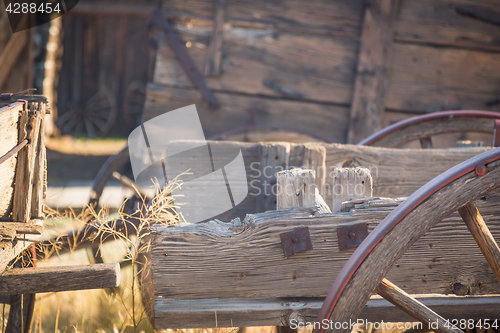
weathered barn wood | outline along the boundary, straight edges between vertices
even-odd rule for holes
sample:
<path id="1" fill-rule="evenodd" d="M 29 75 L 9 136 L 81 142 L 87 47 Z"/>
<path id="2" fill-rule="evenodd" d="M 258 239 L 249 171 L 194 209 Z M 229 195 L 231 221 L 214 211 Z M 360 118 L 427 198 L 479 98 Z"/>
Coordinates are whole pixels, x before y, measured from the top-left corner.
<path id="1" fill-rule="evenodd" d="M 488 0 L 479 4 L 472 0 L 417 1 L 379 0 L 368 2 L 335 0 L 328 2 L 318 0 L 306 3 L 231 2 L 227 4 L 222 32 L 221 75 L 206 77 L 207 85 L 218 95 L 222 106 L 221 110 L 211 113 L 205 111 L 206 107 L 166 43 L 160 40 L 153 82 L 147 89 L 146 118 L 195 102 L 202 115 L 205 130 L 210 133 L 218 133 L 251 124 L 282 124 L 283 118 L 277 119 L 284 112 L 288 113 L 284 124 L 316 131 L 329 141 L 356 143 L 387 123 L 386 112 L 400 119 L 416 114 L 452 109 L 476 109 L 500 111 L 498 92 L 500 88 L 500 54 L 499 33 L 496 25 L 464 14 L 464 10 L 469 8 L 500 13 L 500 6 L 496 0 Z M 214 22 L 214 3 L 198 0 L 187 3 L 176 0 L 163 3 L 164 11 L 185 44 L 188 52 L 199 69 L 205 68 Z M 310 112 L 315 115 L 302 122 L 299 114 Z M 289 107 L 285 102 L 295 101 L 296 107 Z M 253 109 L 258 111 L 251 117 L 247 114 Z M 318 117 L 324 121 L 320 125 L 316 121 Z"/>

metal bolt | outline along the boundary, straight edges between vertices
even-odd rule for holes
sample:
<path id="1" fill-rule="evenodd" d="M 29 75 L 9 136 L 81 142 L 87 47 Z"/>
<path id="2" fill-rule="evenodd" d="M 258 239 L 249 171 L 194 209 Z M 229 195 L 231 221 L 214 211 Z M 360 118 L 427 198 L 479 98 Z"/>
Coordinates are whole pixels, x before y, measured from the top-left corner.
<path id="1" fill-rule="evenodd" d="M 349 238 L 353 240 L 354 239 L 358 236 L 357 235 L 356 231 L 353 230 L 348 233 Z"/>
<path id="2" fill-rule="evenodd" d="M 296 196 L 300 196 L 300 191 L 297 191 L 296 194 Z"/>
<path id="3" fill-rule="evenodd" d="M 482 175 L 486 174 L 487 170 L 484 164 L 479 164 L 481 165 L 476 166 L 475 171 L 478 176 L 482 176 Z"/>
<path id="4" fill-rule="evenodd" d="M 300 241 L 300 237 L 297 235 L 296 235 L 292 238 L 292 242 L 295 243 L 299 243 Z"/>

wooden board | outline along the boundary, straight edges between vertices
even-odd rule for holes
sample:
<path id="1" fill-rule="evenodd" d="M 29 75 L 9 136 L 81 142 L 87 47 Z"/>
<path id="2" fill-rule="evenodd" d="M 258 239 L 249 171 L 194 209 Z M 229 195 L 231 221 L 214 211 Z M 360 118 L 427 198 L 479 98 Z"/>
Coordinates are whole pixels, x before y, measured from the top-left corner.
<path id="1" fill-rule="evenodd" d="M 268 96 L 309 101 L 349 104 L 351 100 L 358 44 L 357 39 L 278 32 L 271 30 L 228 28 L 223 31 L 223 50 L 222 75 L 215 77 L 206 77 L 207 84 L 212 90 L 216 91 Z M 162 41 L 157 55 L 154 82 L 158 84 L 179 87 L 194 87 L 165 41 Z M 184 23 L 177 26 L 181 33 L 181 39 L 190 46 L 188 52 L 201 72 L 205 65 L 209 37 L 213 29 Z"/>
<path id="2" fill-rule="evenodd" d="M 242 299 L 238 298 L 224 299 L 194 300 L 176 300 L 161 298 L 155 298 L 155 327 L 158 329 L 173 328 L 239 327 L 276 325 L 290 325 L 301 321 L 308 322 L 314 322 L 325 298 L 294 299 L 290 298 L 258 298 Z M 416 298 L 445 318 L 482 320 L 496 318 L 500 304 L 500 299 L 494 296 L 462 297 L 453 296 L 439 297 L 428 295 L 423 295 Z M 360 318 L 373 322 L 380 322 L 383 318 L 385 322 L 413 322 L 414 320 L 384 299 L 374 296 L 367 303 L 361 314 Z"/>
<path id="3" fill-rule="evenodd" d="M 120 278 L 120 267 L 118 263 L 109 263 L 105 264 L 81 265 L 53 267 L 25 268 L 15 268 L 5 271 L 0 276 L 0 295 L 11 295 L 28 294 L 77 290 L 111 288 L 119 286 Z"/>
<path id="4" fill-rule="evenodd" d="M 393 58 L 391 72 L 385 101 L 386 109 L 425 112 L 466 109 L 493 110 L 500 111 L 500 106 L 494 103 L 491 105 L 487 104 L 498 98 L 498 92 L 500 88 L 500 53 L 494 53 L 452 48 L 437 48 L 428 46 L 394 43 L 393 48 Z"/>
<path id="5" fill-rule="evenodd" d="M 442 46 L 451 46 L 481 50 L 500 51 L 500 32 L 497 26 L 487 22 L 458 14 L 456 8 L 460 6 L 471 5 L 493 11 L 500 12 L 500 7 L 498 1 L 494 0 L 484 0 L 480 2 L 472 0 L 406 0 L 401 3 L 400 13 L 395 26 L 395 39 L 399 41 L 434 44 Z"/>
<path id="6" fill-rule="evenodd" d="M 144 122 L 166 112 L 195 103 L 207 138 L 220 133 L 246 125 L 252 118 L 256 125 L 275 125 L 295 127 L 324 137 L 332 142 L 344 142 L 346 133 L 349 109 L 347 107 L 267 98 L 262 97 L 248 96 L 225 93 L 215 93 L 222 106 L 215 112 L 210 111 L 198 91 L 189 89 L 182 89 L 149 84 L 147 91 L 147 97 L 143 116 Z"/>
<path id="7" fill-rule="evenodd" d="M 0 158 L 17 146 L 18 142 L 18 126 L 19 114 L 23 109 L 23 105 L 20 103 L 14 106 L 7 106 L 3 108 L 0 108 Z M 16 156 L 12 156 L 12 157 L 0 165 L 0 221 L 4 221 L 8 220 L 12 209 L 12 202 L 14 186 L 14 180 L 17 160 Z"/>
<path id="8" fill-rule="evenodd" d="M 363 1 L 357 0 L 352 1 L 346 0 L 331 1 L 325 0 L 315 1 L 314 3 L 296 2 L 272 2 L 261 0 L 255 1 L 246 0 L 235 2 L 228 2 L 226 9 L 226 22 L 236 27 L 246 28 L 269 29 L 316 34 L 325 34 L 345 36 L 359 36 L 363 11 Z M 209 21 L 213 20 L 213 1 L 207 0 L 198 0 L 187 2 L 179 0 L 165 2 L 163 7 L 168 17 L 186 21 L 193 20 L 202 20 Z"/>

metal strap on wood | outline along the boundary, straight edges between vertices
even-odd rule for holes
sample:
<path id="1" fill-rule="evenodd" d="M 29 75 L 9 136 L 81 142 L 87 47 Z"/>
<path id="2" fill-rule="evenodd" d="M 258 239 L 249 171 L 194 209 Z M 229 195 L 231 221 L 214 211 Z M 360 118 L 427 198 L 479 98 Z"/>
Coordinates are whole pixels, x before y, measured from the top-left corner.
<path id="1" fill-rule="evenodd" d="M 6 161 L 17 153 L 25 146 L 28 144 L 28 140 L 26 139 L 19 144 L 6 154 L 0 158 L 0 164 L 1 164 Z"/>

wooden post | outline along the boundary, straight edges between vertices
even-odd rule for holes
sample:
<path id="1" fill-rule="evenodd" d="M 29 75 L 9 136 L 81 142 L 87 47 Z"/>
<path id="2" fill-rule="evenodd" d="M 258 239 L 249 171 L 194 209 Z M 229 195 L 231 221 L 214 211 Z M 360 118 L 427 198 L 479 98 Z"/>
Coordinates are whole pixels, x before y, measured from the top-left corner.
<path id="1" fill-rule="evenodd" d="M 357 167 L 358 168 L 335 168 L 333 172 L 332 201 L 332 213 L 341 212 L 342 202 L 356 198 L 371 197 L 373 192 L 372 179 L 369 169 Z"/>
<path id="2" fill-rule="evenodd" d="M 330 209 L 320 194 L 316 186 L 315 171 L 307 169 L 293 169 L 280 172 L 277 175 L 277 209 L 300 207 L 304 207 L 319 206 L 319 213 L 331 213 Z"/>
<path id="3" fill-rule="evenodd" d="M 373 0 L 368 2 L 364 17 L 355 83 L 353 97 L 351 105 L 350 121 L 347 139 L 348 143 L 357 143 L 371 134 L 381 129 L 384 110 L 384 99 L 388 73 L 388 66 L 392 41 L 392 23 L 398 0 Z"/>
<path id="4" fill-rule="evenodd" d="M 315 181 L 315 171 L 306 169 L 294 169 L 290 170 L 284 171 L 278 173 L 277 176 L 278 191 L 277 196 L 277 209 L 300 207 L 307 207 L 314 206 L 315 202 L 315 192 L 316 188 Z"/>
<path id="5" fill-rule="evenodd" d="M 271 143 L 269 144 L 263 144 L 260 148 L 259 154 L 260 176 L 260 183 L 261 195 L 259 195 L 257 202 L 257 211 L 262 212 L 276 209 L 277 200 L 276 195 L 276 176 L 278 172 L 288 169 L 288 164 L 290 153 L 290 144 L 286 143 Z"/>

